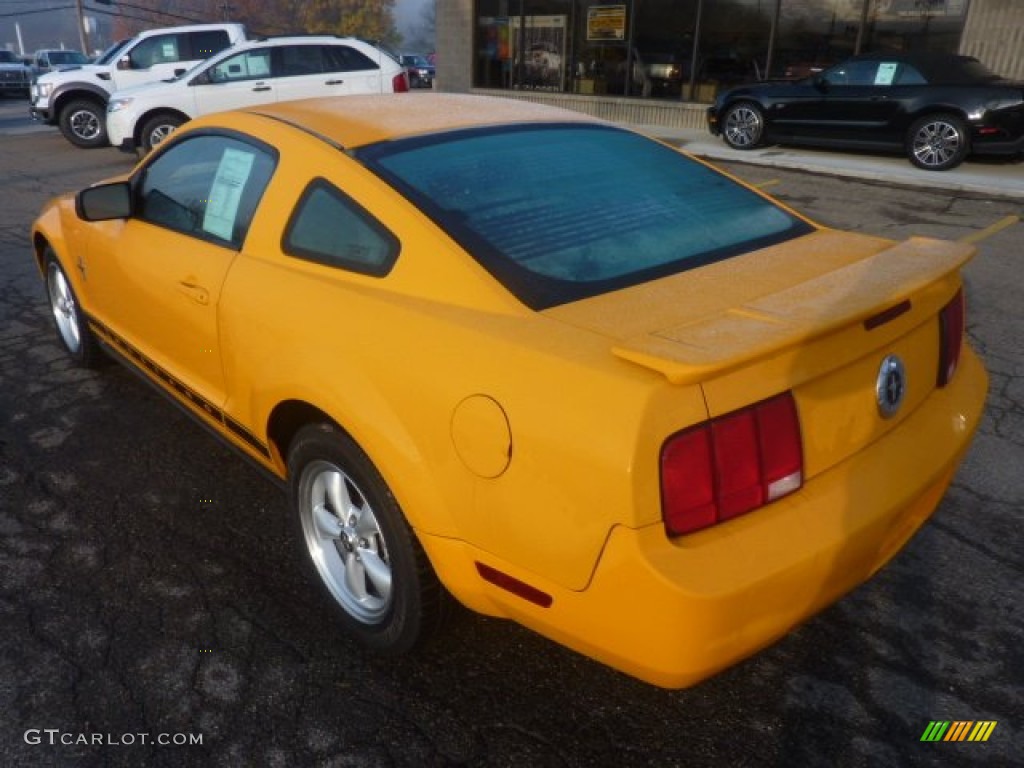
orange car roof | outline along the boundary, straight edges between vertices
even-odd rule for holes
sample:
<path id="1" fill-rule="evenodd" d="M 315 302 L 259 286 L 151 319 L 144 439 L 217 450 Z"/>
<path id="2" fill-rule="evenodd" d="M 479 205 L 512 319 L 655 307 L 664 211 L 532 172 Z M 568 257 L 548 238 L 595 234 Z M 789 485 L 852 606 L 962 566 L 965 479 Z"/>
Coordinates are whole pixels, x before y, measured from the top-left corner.
<path id="1" fill-rule="evenodd" d="M 241 111 L 269 117 L 293 124 L 320 135 L 346 148 L 352 148 L 391 139 L 489 125 L 541 122 L 569 122 L 604 123 L 598 119 L 579 113 L 555 107 L 511 99 L 463 94 L 382 94 L 307 99 L 249 108 Z"/>

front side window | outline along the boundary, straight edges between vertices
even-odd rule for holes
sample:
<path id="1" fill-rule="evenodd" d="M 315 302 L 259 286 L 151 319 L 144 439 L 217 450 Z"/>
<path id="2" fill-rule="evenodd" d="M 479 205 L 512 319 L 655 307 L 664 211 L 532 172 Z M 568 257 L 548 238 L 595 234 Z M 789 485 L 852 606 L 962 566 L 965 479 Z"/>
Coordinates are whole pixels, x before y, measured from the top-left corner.
<path id="1" fill-rule="evenodd" d="M 178 62 L 182 60 L 181 51 L 181 42 L 176 34 L 154 36 L 141 41 L 130 53 L 131 66 L 135 69 L 147 69 L 157 64 Z"/>
<path id="2" fill-rule="evenodd" d="M 672 149 L 634 133 L 604 126 L 568 123 L 487 128 L 379 143 L 355 151 L 355 156 L 416 204 L 527 306 L 540 309 L 622 288 L 724 259 L 811 232 L 813 227 L 748 189 Z"/>
<path id="3" fill-rule="evenodd" d="M 879 61 L 864 60 L 862 61 L 850 61 L 827 70 L 824 74 L 824 78 L 832 85 L 844 85 L 857 86 L 881 84 L 875 82 L 879 75 Z M 882 78 L 885 79 L 885 73 L 890 70 L 884 70 Z M 896 65 L 891 65 L 894 71 Z"/>
<path id="4" fill-rule="evenodd" d="M 323 179 L 317 179 L 305 190 L 287 227 L 283 240 L 283 251 L 293 256 L 374 276 L 382 276 L 388 272 L 397 257 L 399 246 L 397 239 L 356 202 Z"/>
<path id="5" fill-rule="evenodd" d="M 238 248 L 242 245 L 256 208 L 273 172 L 276 159 L 270 151 L 232 137 L 220 135 L 199 135 L 182 141 L 169 148 L 144 169 L 136 184 L 138 199 L 138 217 L 147 222 L 188 235 Z"/>
<path id="6" fill-rule="evenodd" d="M 239 81 L 268 78 L 271 73 L 271 49 L 257 49 L 243 52 L 227 58 L 210 68 L 209 73 L 210 81 L 214 83 Z"/>

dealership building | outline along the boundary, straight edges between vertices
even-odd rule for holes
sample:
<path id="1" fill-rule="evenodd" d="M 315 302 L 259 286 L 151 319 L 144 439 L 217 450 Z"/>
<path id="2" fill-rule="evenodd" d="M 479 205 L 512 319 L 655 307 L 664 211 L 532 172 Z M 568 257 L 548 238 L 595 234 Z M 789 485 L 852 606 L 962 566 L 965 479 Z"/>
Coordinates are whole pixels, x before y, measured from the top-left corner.
<path id="1" fill-rule="evenodd" d="M 997 74 L 1024 81 L 1024 0 L 436 0 L 438 88 L 446 91 L 484 93 L 550 103 L 610 119 L 652 125 L 703 127 L 704 108 L 718 90 L 739 82 L 772 77 L 798 77 L 813 73 L 858 51 L 948 51 L 975 56 Z"/>

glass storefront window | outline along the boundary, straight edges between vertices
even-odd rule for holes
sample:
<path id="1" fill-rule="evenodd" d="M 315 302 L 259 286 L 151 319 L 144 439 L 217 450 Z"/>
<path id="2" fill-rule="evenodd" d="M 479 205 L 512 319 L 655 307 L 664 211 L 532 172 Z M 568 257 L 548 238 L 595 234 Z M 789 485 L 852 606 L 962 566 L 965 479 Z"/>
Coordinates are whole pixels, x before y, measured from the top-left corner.
<path id="1" fill-rule="evenodd" d="M 712 100 L 717 90 L 744 81 L 778 77 L 796 78 L 811 75 L 859 51 L 924 49 L 955 52 L 964 24 L 967 0 L 476 0 L 474 86 L 483 88 L 524 89 L 649 98 Z"/>

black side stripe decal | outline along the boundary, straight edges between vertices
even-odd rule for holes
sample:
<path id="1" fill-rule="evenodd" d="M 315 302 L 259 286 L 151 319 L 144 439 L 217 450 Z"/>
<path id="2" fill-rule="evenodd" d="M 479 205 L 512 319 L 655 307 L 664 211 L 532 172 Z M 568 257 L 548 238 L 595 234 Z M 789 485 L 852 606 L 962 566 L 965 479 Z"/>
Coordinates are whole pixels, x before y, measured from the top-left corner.
<path id="1" fill-rule="evenodd" d="M 132 363 L 151 378 L 162 384 L 172 394 L 199 410 L 244 442 L 265 458 L 269 459 L 271 455 L 268 447 L 240 423 L 230 417 L 220 409 L 178 380 L 168 372 L 102 323 L 91 317 L 88 319 L 91 329 L 119 352 L 126 361 Z"/>

